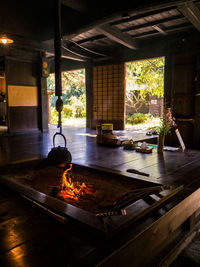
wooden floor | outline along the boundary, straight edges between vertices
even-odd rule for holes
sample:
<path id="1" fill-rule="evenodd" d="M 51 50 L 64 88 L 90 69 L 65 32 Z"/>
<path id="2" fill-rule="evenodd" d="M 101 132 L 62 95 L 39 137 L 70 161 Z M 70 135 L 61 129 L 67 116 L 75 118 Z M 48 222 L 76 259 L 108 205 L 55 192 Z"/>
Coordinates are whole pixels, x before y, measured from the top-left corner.
<path id="1" fill-rule="evenodd" d="M 0 186 L 0 266 L 85 266 L 80 264 L 84 262 L 88 266 L 100 257 L 104 249 L 100 241 L 97 242 L 92 234 L 84 232 L 72 222 L 70 221 L 65 225 L 57 222 L 30 206 L 16 194 Z M 200 151 L 190 150 L 175 152 L 165 152 L 159 155 L 155 148 L 152 154 L 141 154 L 134 151 L 125 150 L 121 147 L 115 148 L 110 148 L 98 146 L 95 139 L 96 133 L 95 131 L 82 128 L 74 128 L 64 127 L 63 131 L 67 138 L 68 143 L 67 145 L 73 157 L 73 162 L 86 165 L 91 164 L 122 171 L 132 168 L 142 172 L 148 173 L 151 177 L 136 176 L 141 178 L 166 184 L 185 185 L 185 190 L 190 193 L 200 186 Z M 12 162 L 46 157 L 52 146 L 51 141 L 56 128 L 50 128 L 50 134 L 37 134 L 9 136 L 4 136 L 0 138 L 0 164 L 3 165 Z M 118 136 L 136 139 L 136 135 L 131 132 L 118 132 Z M 142 139 L 146 136 L 137 135 L 137 139 Z M 59 139 L 56 144 L 62 144 L 63 140 Z"/>
<path id="2" fill-rule="evenodd" d="M 79 265 L 81 261 L 81 257 L 88 255 L 96 248 L 95 243 L 90 236 L 83 236 L 81 232 L 78 228 L 75 229 L 71 222 L 65 225 L 58 222 L 39 212 L 24 202 L 16 195 L 6 191 L 5 188 L 1 188 L 0 193 L 0 266 L 4 267 L 15 266 L 72 266 L 74 262 Z"/>

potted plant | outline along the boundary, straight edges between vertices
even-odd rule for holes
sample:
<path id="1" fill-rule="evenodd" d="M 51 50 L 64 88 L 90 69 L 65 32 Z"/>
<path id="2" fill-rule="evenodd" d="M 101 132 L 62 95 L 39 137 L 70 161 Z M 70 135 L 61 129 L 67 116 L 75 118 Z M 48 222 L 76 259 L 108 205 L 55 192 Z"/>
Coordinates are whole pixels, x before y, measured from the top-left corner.
<path id="1" fill-rule="evenodd" d="M 158 153 L 162 153 L 163 152 L 165 136 L 166 135 L 170 133 L 172 129 L 173 128 L 177 125 L 175 123 L 175 119 L 172 115 L 171 108 L 164 108 L 163 115 L 163 116 L 160 120 L 160 124 L 157 128 L 158 138 Z"/>

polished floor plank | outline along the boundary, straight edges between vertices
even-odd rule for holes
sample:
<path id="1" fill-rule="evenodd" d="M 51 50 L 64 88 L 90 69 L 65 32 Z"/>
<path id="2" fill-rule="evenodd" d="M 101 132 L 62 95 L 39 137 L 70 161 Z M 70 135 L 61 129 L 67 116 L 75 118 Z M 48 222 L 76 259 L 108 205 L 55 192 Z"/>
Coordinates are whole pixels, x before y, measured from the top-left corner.
<path id="1" fill-rule="evenodd" d="M 8 212 L 6 216 L 3 216 L 4 207 L 0 215 L 1 222 L 0 225 L 0 266 L 69 266 L 79 261 L 83 256 L 92 252 L 95 248 L 94 244 L 86 238 L 82 238 L 82 234 L 78 228 L 75 229 L 71 223 L 64 225 L 58 222 L 39 212 L 25 203 L 15 194 L 10 196 L 10 192 L 8 192 L 9 201 L 4 202 L 6 203 Z M 2 187 L 0 193 L 0 199 L 4 199 L 4 195 L 2 198 L 2 191 L 6 191 Z M 91 240 L 92 240 L 92 236 L 87 238 Z"/>

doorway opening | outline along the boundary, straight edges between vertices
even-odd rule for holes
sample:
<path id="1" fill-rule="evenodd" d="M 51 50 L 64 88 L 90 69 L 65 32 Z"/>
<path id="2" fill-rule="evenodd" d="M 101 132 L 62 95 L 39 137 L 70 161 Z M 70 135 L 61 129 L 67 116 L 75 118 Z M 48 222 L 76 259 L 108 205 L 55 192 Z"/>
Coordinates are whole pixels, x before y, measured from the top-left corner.
<path id="1" fill-rule="evenodd" d="M 156 127 L 158 126 L 163 113 L 164 103 L 164 73 L 165 57 L 158 57 L 160 58 L 155 58 L 144 60 L 130 62 L 126 62 L 126 87 L 125 110 L 126 124 L 125 128 L 129 130 L 145 132 L 156 132 Z"/>
<path id="2" fill-rule="evenodd" d="M 85 69 L 78 69 L 80 70 L 66 71 L 62 72 L 62 97 L 63 101 L 62 122 L 62 126 L 86 127 L 86 97 L 85 74 Z M 58 113 L 56 110 L 55 106 L 57 98 L 55 95 L 55 73 L 50 74 L 47 80 L 48 104 L 49 102 L 48 109 L 48 118 L 49 124 L 58 124 Z"/>

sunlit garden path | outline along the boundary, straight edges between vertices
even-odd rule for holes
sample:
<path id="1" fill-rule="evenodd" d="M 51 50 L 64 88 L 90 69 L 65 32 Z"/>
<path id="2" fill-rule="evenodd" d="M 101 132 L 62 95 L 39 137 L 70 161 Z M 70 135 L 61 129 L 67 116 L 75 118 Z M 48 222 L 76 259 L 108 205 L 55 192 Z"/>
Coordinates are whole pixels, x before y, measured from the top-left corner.
<path id="1" fill-rule="evenodd" d="M 67 126 L 80 127 L 86 127 L 86 118 L 63 118 L 63 126 Z"/>
<path id="2" fill-rule="evenodd" d="M 135 131 L 147 132 L 148 130 L 152 128 L 156 128 L 159 124 L 160 120 L 160 118 L 152 118 L 148 120 L 144 123 L 136 124 L 126 124 L 125 128 L 126 130 Z"/>

